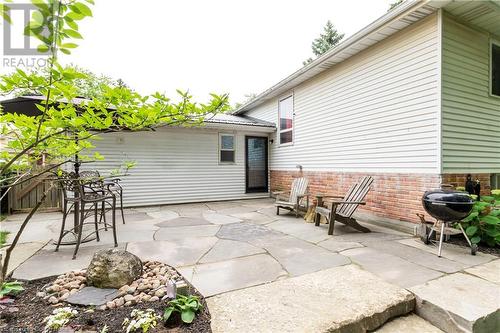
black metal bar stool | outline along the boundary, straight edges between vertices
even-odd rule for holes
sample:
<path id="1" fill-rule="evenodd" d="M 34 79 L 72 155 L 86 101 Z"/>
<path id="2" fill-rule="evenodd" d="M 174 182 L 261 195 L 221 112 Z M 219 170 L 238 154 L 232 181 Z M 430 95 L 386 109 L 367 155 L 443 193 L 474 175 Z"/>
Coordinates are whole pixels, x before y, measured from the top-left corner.
<path id="1" fill-rule="evenodd" d="M 116 226 L 116 197 L 112 192 L 104 190 L 98 182 L 86 179 L 76 177 L 74 173 L 64 173 L 57 181 L 63 193 L 63 219 L 60 234 L 55 251 L 58 251 L 60 245 L 64 245 L 75 244 L 73 259 L 75 259 L 81 242 L 88 242 L 94 238 L 90 238 L 95 234 L 95 239 L 99 242 L 99 230 L 112 228 L 114 242 L 114 246 L 117 247 Z M 66 221 L 67 217 L 72 209 L 79 210 L 79 214 L 74 216 L 79 220 L 75 222 L 75 227 L 71 229 L 65 229 Z M 98 219 L 99 211 L 101 216 L 105 213 L 107 205 L 112 212 L 112 220 L 110 225 L 104 219 L 104 226 L 100 228 Z M 84 225 L 94 224 L 94 231 L 88 234 L 82 239 Z M 62 243 L 62 240 L 69 232 L 75 236 L 75 241 Z M 93 215 L 94 219 L 93 223 L 84 221 Z M 73 191 L 74 196 L 67 195 Z M 90 209 L 86 210 L 88 204 Z"/>

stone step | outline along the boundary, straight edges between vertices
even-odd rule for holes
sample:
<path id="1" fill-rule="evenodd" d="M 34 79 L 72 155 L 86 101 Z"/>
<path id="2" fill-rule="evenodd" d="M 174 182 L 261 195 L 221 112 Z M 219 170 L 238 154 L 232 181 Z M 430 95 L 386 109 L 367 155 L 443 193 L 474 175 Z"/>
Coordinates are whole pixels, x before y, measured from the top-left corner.
<path id="1" fill-rule="evenodd" d="M 277 281 L 262 285 L 234 291 L 207 298 L 207 302 L 212 318 L 212 329 L 214 333 L 223 332 L 344 332 L 354 333 L 374 330 L 392 318 L 412 312 L 415 304 L 414 296 L 405 289 L 388 283 L 355 265 L 346 265 Z"/>
<path id="2" fill-rule="evenodd" d="M 500 285 L 477 276 L 488 276 L 494 268 L 490 266 L 496 266 L 496 279 L 500 273 L 499 259 L 495 261 L 499 263 L 492 262 L 488 264 L 477 266 L 466 271 L 471 273 L 454 273 L 408 289 L 416 295 L 416 313 L 445 332 L 470 332 L 479 333 L 500 332 Z"/>
<path id="3" fill-rule="evenodd" d="M 442 333 L 444 332 L 427 321 L 420 317 L 415 314 L 410 314 L 408 315 L 392 319 L 379 328 L 372 333 L 403 333 Z"/>

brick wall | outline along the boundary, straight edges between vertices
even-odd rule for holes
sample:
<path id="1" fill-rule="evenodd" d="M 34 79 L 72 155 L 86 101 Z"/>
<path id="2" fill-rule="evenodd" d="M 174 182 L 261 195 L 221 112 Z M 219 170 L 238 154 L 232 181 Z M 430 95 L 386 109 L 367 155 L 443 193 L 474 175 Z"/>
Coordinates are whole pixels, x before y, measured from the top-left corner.
<path id="1" fill-rule="evenodd" d="M 313 194 L 318 193 L 324 193 L 334 195 L 344 195 L 351 185 L 362 177 L 368 175 L 373 177 L 374 179 L 371 189 L 366 198 L 367 205 L 358 207 L 358 209 L 384 217 L 405 221 L 418 222 L 419 220 L 415 213 L 425 213 L 421 204 L 421 199 L 422 195 L 426 190 L 439 187 L 441 183 L 441 175 L 423 174 L 344 173 L 336 172 L 311 172 L 307 171 L 301 172 L 271 170 L 271 191 L 284 190 L 289 190 L 293 178 L 303 176 L 309 178 L 309 193 Z"/>
<path id="2" fill-rule="evenodd" d="M 458 186 L 465 187 L 465 185 L 467 174 L 442 174 L 442 182 L 445 184 L 450 184 L 456 187 Z M 481 173 L 479 174 L 471 174 L 473 180 L 479 179 L 481 186 L 481 195 L 486 195 L 490 194 L 491 188 L 491 174 L 487 173 Z"/>

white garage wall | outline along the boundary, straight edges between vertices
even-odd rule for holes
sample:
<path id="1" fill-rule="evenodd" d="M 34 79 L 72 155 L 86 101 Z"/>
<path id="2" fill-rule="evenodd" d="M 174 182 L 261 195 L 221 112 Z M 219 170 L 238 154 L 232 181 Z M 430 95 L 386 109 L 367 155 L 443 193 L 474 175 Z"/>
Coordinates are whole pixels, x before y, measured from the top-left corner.
<path id="1" fill-rule="evenodd" d="M 96 168 L 105 174 L 119 167 L 123 162 L 132 160 L 137 162 L 137 166 L 130 170 L 130 175 L 122 178 L 122 184 L 124 188 L 124 201 L 126 206 L 142 206 L 177 203 L 210 201 L 260 197 L 268 197 L 269 193 L 245 194 L 245 158 L 244 139 L 245 135 L 252 135 L 251 132 L 244 132 L 220 131 L 226 133 L 236 133 L 236 164 L 219 164 L 218 155 L 218 131 L 209 129 L 176 129 L 164 129 L 154 132 L 120 133 L 106 134 L 101 136 L 102 140 L 94 142 L 99 152 L 104 156 L 106 160 L 86 165 L 82 168 Z M 265 133 L 252 133 L 256 136 L 267 136 Z"/>

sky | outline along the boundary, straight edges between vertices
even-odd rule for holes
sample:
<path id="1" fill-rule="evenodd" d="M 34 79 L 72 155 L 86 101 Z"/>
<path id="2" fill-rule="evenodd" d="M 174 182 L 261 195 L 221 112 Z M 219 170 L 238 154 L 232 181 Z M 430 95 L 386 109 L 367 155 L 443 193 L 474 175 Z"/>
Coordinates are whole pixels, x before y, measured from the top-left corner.
<path id="1" fill-rule="evenodd" d="M 331 20 L 337 29 L 348 37 L 364 27 L 385 13 L 393 0 L 238 0 L 96 0 L 92 17 L 81 23 L 80 31 L 84 38 L 70 56 L 61 57 L 61 62 L 76 64 L 97 73 L 102 73 L 113 78 L 121 78 L 131 87 L 144 94 L 160 91 L 172 96 L 176 89 L 188 90 L 200 103 L 209 99 L 208 93 L 230 93 L 231 103 L 244 101 L 246 94 L 260 93 L 303 66 L 302 61 L 312 56 L 311 43 L 321 32 L 327 20 Z M 5 73 L 8 69 L 0 67 L 0 72 Z"/>

